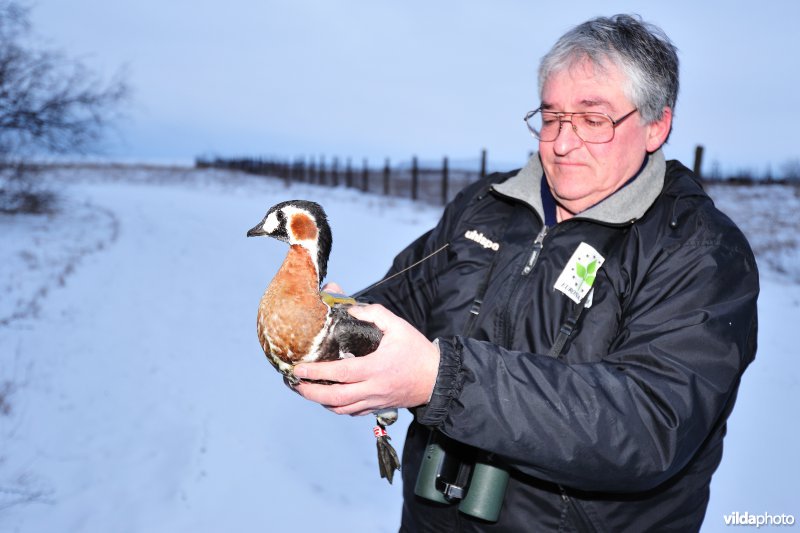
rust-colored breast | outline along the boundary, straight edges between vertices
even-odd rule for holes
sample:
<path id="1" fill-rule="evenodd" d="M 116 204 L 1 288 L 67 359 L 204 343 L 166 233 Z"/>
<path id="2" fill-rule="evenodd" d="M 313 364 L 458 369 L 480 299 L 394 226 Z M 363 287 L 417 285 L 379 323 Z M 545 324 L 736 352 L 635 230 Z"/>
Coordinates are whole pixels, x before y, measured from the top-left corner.
<path id="1" fill-rule="evenodd" d="M 263 295 L 258 310 L 258 331 L 259 339 L 266 354 L 271 354 L 285 363 L 294 364 L 309 353 L 312 348 L 314 339 L 324 327 L 329 308 L 322 301 L 319 295 L 319 284 L 314 265 L 306 250 L 298 245 L 292 245 L 283 264 Z"/>

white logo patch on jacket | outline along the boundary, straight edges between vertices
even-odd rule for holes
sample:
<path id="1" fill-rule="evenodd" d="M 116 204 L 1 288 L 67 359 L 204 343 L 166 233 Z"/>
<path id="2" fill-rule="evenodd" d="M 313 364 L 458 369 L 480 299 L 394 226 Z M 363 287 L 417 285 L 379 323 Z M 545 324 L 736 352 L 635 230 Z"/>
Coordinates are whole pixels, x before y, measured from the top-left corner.
<path id="1" fill-rule="evenodd" d="M 499 251 L 499 244 L 492 241 L 483 235 L 483 233 L 473 229 L 465 232 L 464 237 L 475 242 L 488 249 L 492 249 L 494 251 Z"/>
<path id="2" fill-rule="evenodd" d="M 580 302 L 592 288 L 595 278 L 605 259 L 589 244 L 582 242 L 575 251 L 553 287 L 567 296 L 576 303 Z"/>

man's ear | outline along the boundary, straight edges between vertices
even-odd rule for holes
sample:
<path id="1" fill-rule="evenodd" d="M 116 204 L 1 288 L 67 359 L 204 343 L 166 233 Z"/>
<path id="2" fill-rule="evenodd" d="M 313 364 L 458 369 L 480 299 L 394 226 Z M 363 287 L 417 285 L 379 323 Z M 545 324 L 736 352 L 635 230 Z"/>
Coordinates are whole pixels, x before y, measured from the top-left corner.
<path id="1" fill-rule="evenodd" d="M 664 107 L 661 119 L 648 124 L 646 143 L 646 149 L 648 153 L 656 152 L 666 141 L 671 131 L 672 115 L 672 110 L 668 107 Z"/>

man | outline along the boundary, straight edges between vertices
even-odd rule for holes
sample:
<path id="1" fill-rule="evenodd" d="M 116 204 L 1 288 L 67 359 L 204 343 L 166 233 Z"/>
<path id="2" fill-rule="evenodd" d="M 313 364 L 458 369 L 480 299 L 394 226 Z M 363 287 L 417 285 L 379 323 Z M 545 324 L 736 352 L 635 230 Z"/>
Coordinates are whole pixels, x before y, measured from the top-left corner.
<path id="1" fill-rule="evenodd" d="M 340 382 L 330 386 L 305 383 L 297 387 L 302 395 L 342 414 L 364 414 L 386 407 L 412 407 L 416 418 L 409 428 L 403 456 L 403 531 L 698 531 L 708 502 L 710 478 L 721 460 L 723 435 L 743 371 L 755 356 L 758 277 L 754 257 L 742 233 L 716 208 L 686 167 L 675 161 L 666 162 L 660 148 L 670 133 L 678 88 L 678 61 L 674 47 L 660 29 L 629 16 L 592 19 L 565 34 L 542 60 L 539 77 L 541 105 L 525 117 L 540 146 L 522 171 L 494 175 L 464 190 L 447 208 L 439 224 L 397 256 L 390 273 L 398 272 L 446 244 L 448 248 L 367 294 L 377 304 L 351 310 L 353 315 L 374 322 L 386 333 L 377 352 L 363 358 L 297 366 L 297 376 Z M 438 504 L 413 494 L 430 431 L 489 455 L 511 474 L 496 524 L 460 513 L 458 503 Z"/>

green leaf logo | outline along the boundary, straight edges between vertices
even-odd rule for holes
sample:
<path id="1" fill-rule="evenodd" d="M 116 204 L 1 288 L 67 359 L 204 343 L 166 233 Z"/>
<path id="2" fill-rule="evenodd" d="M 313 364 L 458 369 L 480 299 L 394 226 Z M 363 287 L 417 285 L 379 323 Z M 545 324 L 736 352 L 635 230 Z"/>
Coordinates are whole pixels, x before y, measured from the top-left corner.
<path id="1" fill-rule="evenodd" d="M 579 279 L 581 279 L 581 283 L 578 288 L 579 291 L 585 283 L 588 287 L 592 286 L 596 276 L 595 276 L 597 268 L 597 260 L 593 260 L 588 265 L 584 265 L 579 262 L 576 262 L 576 274 Z"/>
<path id="2" fill-rule="evenodd" d="M 591 299 L 586 300 L 593 289 L 597 276 L 605 261 L 604 257 L 594 248 L 585 242 L 581 242 L 566 262 L 553 287 L 555 290 L 559 291 L 576 303 L 587 300 L 591 306 Z"/>

